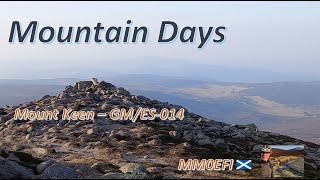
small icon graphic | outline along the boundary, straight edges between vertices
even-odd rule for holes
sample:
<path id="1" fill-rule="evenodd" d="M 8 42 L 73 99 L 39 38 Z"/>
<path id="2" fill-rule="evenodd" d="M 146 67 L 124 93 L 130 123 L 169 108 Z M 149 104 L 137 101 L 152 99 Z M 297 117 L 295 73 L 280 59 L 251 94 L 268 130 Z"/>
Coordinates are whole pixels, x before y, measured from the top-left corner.
<path id="1" fill-rule="evenodd" d="M 252 164 L 251 160 L 236 160 L 236 169 L 243 170 L 247 170 L 252 168 Z"/>

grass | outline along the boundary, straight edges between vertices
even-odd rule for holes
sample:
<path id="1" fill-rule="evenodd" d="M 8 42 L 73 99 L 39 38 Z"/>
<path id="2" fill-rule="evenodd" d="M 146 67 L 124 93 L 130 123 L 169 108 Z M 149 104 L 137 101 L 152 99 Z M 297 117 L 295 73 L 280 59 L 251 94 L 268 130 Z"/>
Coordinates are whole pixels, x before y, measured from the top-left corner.
<path id="1" fill-rule="evenodd" d="M 271 158 L 279 161 L 280 161 L 280 165 L 281 165 L 286 162 L 289 161 L 296 159 L 302 158 L 299 156 L 280 156 L 276 158 Z"/>
<path id="2" fill-rule="evenodd" d="M 286 170 L 282 170 L 280 173 L 279 177 L 297 177 L 291 172 Z"/>

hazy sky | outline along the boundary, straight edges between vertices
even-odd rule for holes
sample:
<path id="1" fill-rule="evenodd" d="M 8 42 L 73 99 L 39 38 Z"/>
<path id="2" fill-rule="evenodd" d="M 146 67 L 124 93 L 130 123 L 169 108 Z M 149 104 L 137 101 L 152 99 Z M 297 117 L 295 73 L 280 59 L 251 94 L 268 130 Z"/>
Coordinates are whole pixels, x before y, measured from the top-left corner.
<path id="1" fill-rule="evenodd" d="M 300 148 L 304 149 L 304 146 L 302 145 L 270 145 L 271 148 L 274 148 L 287 150 L 295 148 Z"/>
<path id="2" fill-rule="evenodd" d="M 66 75 L 72 76 L 73 69 L 89 67 L 103 67 L 117 70 L 125 73 L 127 68 L 134 66 L 135 59 L 142 57 L 158 57 L 168 59 L 168 64 L 173 61 L 191 62 L 195 64 L 206 64 L 224 66 L 247 67 L 260 68 L 283 73 L 294 73 L 304 75 L 313 75 L 320 80 L 320 2 L 0 2 L 0 48 L 1 54 L 0 79 L 9 78 L 35 78 L 44 77 L 49 78 L 46 72 L 54 72 L 65 71 Z M 24 28 L 33 20 L 38 20 L 39 27 L 48 26 L 58 27 L 81 26 L 94 26 L 100 21 L 105 27 L 114 26 L 120 26 L 125 27 L 128 19 L 132 20 L 132 26 L 147 26 L 149 30 L 148 42 L 144 44 L 140 42 L 136 44 L 128 43 L 110 44 L 106 43 L 98 44 L 92 42 L 88 44 L 84 43 L 78 44 L 61 44 L 56 42 L 49 44 L 43 44 L 37 40 L 35 44 L 26 43 L 22 44 L 17 43 L 11 44 L 8 41 L 12 21 L 19 20 Z M 157 43 L 160 26 L 162 20 L 176 21 L 180 29 L 185 26 L 202 26 L 206 29 L 210 26 L 216 27 L 222 25 L 228 28 L 224 33 L 226 38 L 222 44 L 209 43 L 202 49 L 198 49 L 199 35 L 197 30 L 195 44 L 183 44 L 177 39 L 171 44 L 161 44 Z M 130 62 L 130 67 L 126 66 L 126 62 Z"/>

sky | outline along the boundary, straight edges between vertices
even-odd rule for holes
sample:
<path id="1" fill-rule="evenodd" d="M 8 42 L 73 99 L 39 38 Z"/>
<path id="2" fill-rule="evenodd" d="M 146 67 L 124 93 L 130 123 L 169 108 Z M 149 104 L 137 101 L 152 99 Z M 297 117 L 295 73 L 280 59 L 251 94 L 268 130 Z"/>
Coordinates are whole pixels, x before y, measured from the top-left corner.
<path id="1" fill-rule="evenodd" d="M 305 76 L 313 80 L 320 80 L 320 55 L 319 51 L 320 33 L 320 2 L 0 2 L 0 48 L 1 54 L 0 79 L 27 78 L 25 79 L 39 78 L 72 77 L 74 72 L 86 69 L 94 72 L 97 68 L 124 73 L 128 72 L 141 73 L 139 67 L 157 69 L 146 61 L 151 58 L 160 59 L 162 64 L 179 63 L 191 66 L 204 65 L 211 65 L 227 67 L 262 69 L 278 73 L 293 74 L 297 76 Z M 84 43 L 76 44 L 62 44 L 55 42 L 48 44 L 44 44 L 38 41 L 33 44 L 27 42 L 23 44 L 17 43 L 10 44 L 8 40 L 12 21 L 20 21 L 23 29 L 33 20 L 38 20 L 40 28 L 46 26 L 58 27 L 81 26 L 89 26 L 93 27 L 100 21 L 105 27 L 116 26 L 125 27 L 128 19 L 132 20 L 132 26 L 146 26 L 149 30 L 148 43 L 116 43 L 112 44 L 104 43 L 99 44 L 92 42 L 88 44 Z M 161 23 L 164 19 L 176 22 L 180 29 L 186 26 L 202 27 L 206 28 L 211 27 L 224 26 L 228 29 L 224 33 L 226 38 L 224 42 L 219 44 L 210 42 L 203 49 L 198 49 L 199 39 L 199 32 L 196 33 L 195 44 L 183 44 L 178 39 L 171 43 L 165 44 L 159 44 L 157 40 Z M 143 61 L 136 61 L 136 59 L 147 59 Z M 134 71 L 138 68 L 139 72 Z"/>
<path id="2" fill-rule="evenodd" d="M 271 148 L 274 148 L 287 150 L 295 148 L 300 148 L 304 149 L 304 146 L 302 145 L 270 145 Z"/>

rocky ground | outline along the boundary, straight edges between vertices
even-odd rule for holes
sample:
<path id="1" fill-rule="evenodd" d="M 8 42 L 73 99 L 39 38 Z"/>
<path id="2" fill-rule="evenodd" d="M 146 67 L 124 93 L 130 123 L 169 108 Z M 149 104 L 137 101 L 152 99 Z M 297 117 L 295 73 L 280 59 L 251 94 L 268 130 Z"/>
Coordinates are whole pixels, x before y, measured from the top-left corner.
<path id="1" fill-rule="evenodd" d="M 145 97 L 132 95 L 123 88 L 118 88 L 109 83 L 103 82 L 92 81 L 78 81 L 74 86 L 68 85 L 64 91 L 56 96 L 47 95 L 38 100 L 11 107 L 0 108 L 0 178 L 99 178 L 103 179 L 118 178 L 231 178 L 257 178 L 259 174 L 255 170 L 249 171 L 236 170 L 230 171 L 201 171 L 177 171 L 178 163 L 180 158 L 187 159 L 191 158 L 204 159 L 228 158 L 239 159 L 257 159 L 253 146 L 257 144 L 284 144 L 305 145 L 305 177 L 320 178 L 320 145 L 269 132 L 258 131 L 254 124 L 244 125 L 228 124 L 208 119 L 186 111 L 184 120 L 164 121 L 157 119 L 153 121 L 114 121 L 107 118 L 98 118 L 88 121 L 67 121 L 63 120 L 53 121 L 18 121 L 13 119 L 15 109 L 19 107 L 37 111 L 70 108 L 74 110 L 90 110 L 96 112 L 108 112 L 115 107 L 128 109 L 133 106 L 136 110 L 139 107 L 157 108 L 158 112 L 163 108 L 182 108 L 180 106 L 149 99 Z"/>

